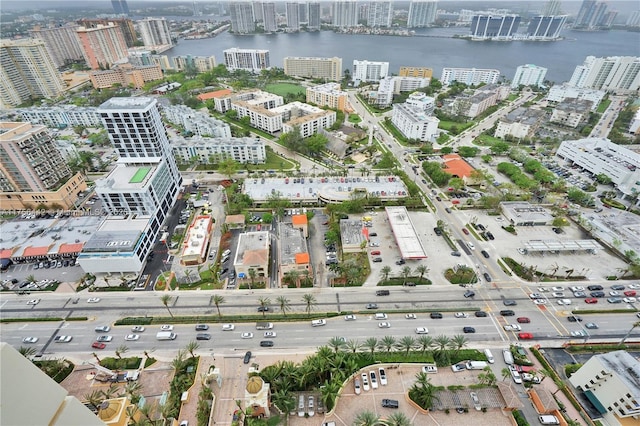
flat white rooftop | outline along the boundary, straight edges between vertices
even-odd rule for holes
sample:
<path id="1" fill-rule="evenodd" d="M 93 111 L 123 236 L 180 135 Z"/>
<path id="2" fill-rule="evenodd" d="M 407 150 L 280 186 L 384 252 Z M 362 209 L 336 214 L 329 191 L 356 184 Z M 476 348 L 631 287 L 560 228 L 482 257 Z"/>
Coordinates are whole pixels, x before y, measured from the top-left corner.
<path id="1" fill-rule="evenodd" d="M 419 239 L 414 226 L 405 207 L 401 206 L 395 207 L 385 207 L 388 219 L 403 259 L 422 259 L 427 257 L 423 247 Z"/>
<path id="2" fill-rule="evenodd" d="M 184 257 L 189 257 L 197 255 L 203 255 L 208 241 L 209 226 L 211 221 L 211 216 L 205 215 L 207 216 L 199 216 L 195 218 L 191 226 L 188 230 L 188 236 L 185 242 L 182 255 Z"/>

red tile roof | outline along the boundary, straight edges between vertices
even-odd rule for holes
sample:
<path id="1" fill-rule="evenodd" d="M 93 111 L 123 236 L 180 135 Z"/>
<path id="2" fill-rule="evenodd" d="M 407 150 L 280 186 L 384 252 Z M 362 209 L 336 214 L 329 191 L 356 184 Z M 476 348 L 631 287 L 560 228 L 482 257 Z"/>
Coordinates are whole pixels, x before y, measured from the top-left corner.
<path id="1" fill-rule="evenodd" d="M 7 259 L 11 258 L 13 251 L 14 250 L 8 249 L 2 249 L 4 250 L 0 250 L 0 259 Z"/>
<path id="2" fill-rule="evenodd" d="M 308 223 L 307 216 L 305 215 L 293 215 L 292 218 L 292 224 L 295 225 L 305 225 Z"/>
<path id="3" fill-rule="evenodd" d="M 44 256 L 48 254 L 49 250 L 49 246 L 34 247 L 30 246 L 25 248 L 22 255 L 23 257 L 40 256 Z"/>
<path id="4" fill-rule="evenodd" d="M 298 264 L 308 264 L 310 260 L 310 257 L 308 253 L 297 253 L 295 256 L 295 263 Z"/>
<path id="5" fill-rule="evenodd" d="M 212 92 L 203 93 L 198 95 L 197 98 L 203 101 L 211 99 L 218 98 L 230 95 L 233 91 L 229 89 L 222 89 L 224 90 L 220 90 Z"/>
<path id="6" fill-rule="evenodd" d="M 475 169 L 471 166 L 463 159 L 457 154 L 447 154 L 442 157 L 444 161 L 445 165 L 444 171 L 452 176 L 461 178 L 466 177 L 470 177 L 471 172 Z"/>
<path id="7" fill-rule="evenodd" d="M 63 243 L 58 250 L 58 254 L 78 253 L 82 250 L 84 243 L 70 243 L 72 244 Z"/>

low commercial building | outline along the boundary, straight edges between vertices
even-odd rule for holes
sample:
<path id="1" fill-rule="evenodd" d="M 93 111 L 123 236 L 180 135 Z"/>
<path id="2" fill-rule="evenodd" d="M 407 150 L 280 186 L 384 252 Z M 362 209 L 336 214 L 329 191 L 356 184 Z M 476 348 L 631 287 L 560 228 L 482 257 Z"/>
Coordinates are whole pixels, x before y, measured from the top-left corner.
<path id="1" fill-rule="evenodd" d="M 207 258 L 208 247 L 213 224 L 212 219 L 210 215 L 201 215 L 194 218 L 191 224 L 187 230 L 180 256 L 180 260 L 182 264 L 188 266 L 202 264 Z"/>
<path id="2" fill-rule="evenodd" d="M 626 351 L 621 350 L 602 354 L 594 355 L 569 377 L 570 383 L 581 391 L 603 417 L 607 424 L 623 426 L 636 423 L 640 415 L 640 364 L 637 359 Z"/>
<path id="3" fill-rule="evenodd" d="M 297 228 L 301 229 L 305 238 L 309 237 L 308 223 L 308 219 L 306 215 L 307 214 L 301 214 L 299 215 L 293 215 L 292 218 L 292 225 L 296 228 Z"/>
<path id="4" fill-rule="evenodd" d="M 587 138 L 583 139 L 562 142 L 555 155 L 582 168 L 595 176 L 603 174 L 609 177 L 617 190 L 621 192 L 624 197 L 633 197 L 640 189 L 640 155 L 625 147 L 614 143 L 605 138 Z"/>
<path id="5" fill-rule="evenodd" d="M 286 275 L 292 271 L 297 275 L 298 279 L 295 284 L 299 286 L 299 279 L 308 274 L 311 278 L 313 273 L 311 262 L 306 240 L 301 229 L 294 227 L 292 223 L 279 222 L 278 227 L 278 233 L 279 243 L 278 247 L 279 281 L 283 286 Z"/>
<path id="6" fill-rule="evenodd" d="M 591 110 L 593 105 L 591 101 L 567 98 L 553 108 L 552 116 L 551 114 L 550 122 L 573 128 L 576 128 L 582 124 L 587 122 Z"/>
<path id="7" fill-rule="evenodd" d="M 180 126 L 186 132 L 199 136 L 203 136 L 219 138 L 231 138 L 230 126 L 225 122 L 183 105 L 171 105 L 163 107 L 163 114 L 167 121 Z"/>
<path id="8" fill-rule="evenodd" d="M 532 137 L 534 133 L 542 122 L 545 112 L 543 111 L 528 109 L 520 107 L 500 119 L 495 130 L 495 137 L 502 138 L 509 136 L 520 139 Z"/>
<path id="9" fill-rule="evenodd" d="M 385 211 L 396 242 L 400 251 L 402 259 L 423 259 L 427 258 L 426 252 L 419 238 L 415 227 L 411 220 L 407 210 L 404 206 L 396 206 L 392 207 L 385 207 Z"/>
<path id="10" fill-rule="evenodd" d="M 342 219 L 340 222 L 340 230 L 342 249 L 344 253 L 348 253 L 365 252 L 368 244 L 366 229 L 363 221 L 354 219 Z"/>
<path id="11" fill-rule="evenodd" d="M 129 64 L 120 64 L 111 69 L 99 71 L 94 71 L 90 73 L 90 78 L 94 88 L 99 89 L 109 88 L 116 84 L 126 87 L 131 86 L 138 89 L 142 88 L 146 82 L 160 80 L 164 78 L 162 70 L 159 65 L 152 65 L 135 67 Z"/>
<path id="12" fill-rule="evenodd" d="M 243 164 L 263 164 L 266 160 L 266 152 L 264 140 L 257 138 L 246 137 L 238 138 L 214 138 L 198 137 L 184 138 L 180 137 L 171 139 L 171 150 L 178 163 L 185 164 L 190 163 L 195 157 L 199 163 L 206 164 L 213 164 L 229 158 Z"/>
<path id="13" fill-rule="evenodd" d="M 514 201 L 512 202 L 501 202 L 500 204 L 503 214 L 510 224 L 516 226 L 541 226 L 550 225 L 554 218 L 550 211 L 543 207 L 525 202 Z"/>
<path id="14" fill-rule="evenodd" d="M 340 85 L 337 83 L 327 83 L 325 84 L 306 88 L 306 102 L 321 106 L 326 106 L 330 108 L 343 111 L 347 108 L 348 100 L 348 94 L 340 89 Z"/>
<path id="15" fill-rule="evenodd" d="M 429 115 L 419 108 L 406 103 L 404 104 L 394 104 L 391 121 L 396 128 L 408 139 L 416 139 L 422 141 L 434 141 L 438 133 L 438 129 L 439 119 Z"/>
<path id="16" fill-rule="evenodd" d="M 253 273 L 253 279 L 263 283 L 269 274 L 270 244 L 271 240 L 269 232 L 263 231 L 258 232 L 249 232 L 240 234 L 238 241 L 236 253 L 233 264 L 236 272 L 237 278 L 246 282 L 251 282 Z"/>

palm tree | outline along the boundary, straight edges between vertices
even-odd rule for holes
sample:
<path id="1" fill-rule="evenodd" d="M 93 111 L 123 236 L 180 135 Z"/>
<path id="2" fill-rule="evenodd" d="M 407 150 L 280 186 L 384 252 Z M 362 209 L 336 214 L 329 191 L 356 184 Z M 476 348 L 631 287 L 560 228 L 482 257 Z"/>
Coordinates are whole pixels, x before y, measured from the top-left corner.
<path id="1" fill-rule="evenodd" d="M 313 307 L 317 304 L 316 298 L 311 294 L 307 293 L 308 294 L 304 294 L 302 298 L 304 303 L 306 304 L 305 310 L 306 310 L 308 316 L 310 316 L 310 312 Z"/>
<path id="2" fill-rule="evenodd" d="M 362 346 L 359 342 L 359 341 L 355 339 L 352 339 L 347 341 L 345 345 L 347 350 L 352 353 L 356 353 L 361 347 Z"/>
<path id="3" fill-rule="evenodd" d="M 364 342 L 363 347 L 368 349 L 369 350 L 370 350 L 372 356 L 379 345 L 378 339 L 374 337 L 370 337 Z"/>
<path id="4" fill-rule="evenodd" d="M 420 280 L 420 281 L 422 284 L 423 276 L 429 272 L 429 268 L 425 265 L 420 265 L 415 268 L 415 273 L 418 274 L 419 274 Z"/>
<path id="5" fill-rule="evenodd" d="M 328 344 L 329 347 L 333 349 L 336 354 L 340 349 L 341 349 L 345 347 L 346 343 L 341 337 L 332 337 L 327 344 Z"/>
<path id="6" fill-rule="evenodd" d="M 401 269 L 401 275 L 403 279 L 403 285 L 405 284 L 406 280 L 409 276 L 411 273 L 411 268 L 408 266 L 406 266 Z"/>
<path id="7" fill-rule="evenodd" d="M 286 273 L 285 274 L 285 280 L 289 283 L 296 286 L 297 287 L 299 287 L 300 281 L 299 282 L 300 272 L 296 270 L 291 270 Z"/>
<path id="8" fill-rule="evenodd" d="M 510 377 L 511 377 L 511 370 L 508 368 L 506 367 L 501 369 L 501 374 L 503 378 L 503 381 Z"/>
<path id="9" fill-rule="evenodd" d="M 263 317 L 267 316 L 266 315 L 266 310 L 271 303 L 270 299 L 266 297 L 260 297 L 258 301 L 260 307 L 262 311 Z"/>
<path id="10" fill-rule="evenodd" d="M 93 390 L 92 392 L 83 396 L 84 400 L 93 407 L 94 410 L 97 410 L 101 404 L 104 400 L 103 393 L 99 390 Z"/>
<path id="11" fill-rule="evenodd" d="M 390 415 L 385 419 L 381 420 L 381 424 L 385 426 L 412 426 L 413 424 L 409 418 L 405 414 L 401 412 L 397 412 Z"/>
<path id="12" fill-rule="evenodd" d="M 434 340 L 434 345 L 436 348 L 437 352 L 442 352 L 447 349 L 447 348 L 450 344 L 450 338 L 444 335 L 439 335 L 441 336 L 437 336 Z"/>
<path id="13" fill-rule="evenodd" d="M 190 353 L 192 358 L 195 358 L 195 356 L 194 352 L 201 347 L 200 346 L 197 342 L 198 341 L 191 341 L 185 346 L 185 350 L 189 352 Z"/>
<path id="14" fill-rule="evenodd" d="M 163 304 L 167 309 L 169 313 L 172 318 L 174 317 L 172 313 L 169 308 L 169 304 L 172 300 L 173 299 L 171 295 L 167 294 L 161 296 L 161 301 Z"/>
<path id="15" fill-rule="evenodd" d="M 409 352 L 410 351 L 415 348 L 416 344 L 416 340 L 414 337 L 410 336 L 403 336 L 398 342 L 398 349 L 404 351 L 407 356 Z"/>
<path id="16" fill-rule="evenodd" d="M 257 273 L 255 269 L 254 268 L 250 268 L 249 267 L 248 272 L 250 279 L 250 290 L 254 285 L 255 279 L 257 275 Z"/>
<path id="17" fill-rule="evenodd" d="M 119 388 L 118 384 L 114 383 L 111 383 L 109 387 L 100 391 L 104 398 L 105 399 L 110 399 L 117 395 Z"/>
<path id="18" fill-rule="evenodd" d="M 387 281 L 392 270 L 390 266 L 387 265 L 387 266 L 382 267 L 380 271 L 380 274 L 383 279 L 383 281 Z"/>
<path id="19" fill-rule="evenodd" d="M 468 341 L 468 339 L 462 335 L 456 335 L 450 340 L 449 345 L 456 353 L 458 352 L 467 345 Z"/>
<path id="20" fill-rule="evenodd" d="M 325 381 L 323 385 L 320 390 L 321 394 L 320 396 L 327 410 L 328 411 L 332 410 L 334 406 L 336 398 L 341 387 L 341 381 L 340 381 L 334 379 L 329 381 Z"/>
<path id="21" fill-rule="evenodd" d="M 631 334 L 636 327 L 640 327 L 640 321 L 637 321 L 633 323 L 631 328 L 625 335 L 620 342 L 620 345 L 622 345 Z"/>
<path id="22" fill-rule="evenodd" d="M 388 353 L 397 346 L 397 342 L 394 336 L 384 336 L 380 341 L 380 346 L 386 349 L 387 353 Z"/>
<path id="23" fill-rule="evenodd" d="M 27 358 L 29 358 L 33 356 L 37 353 L 36 349 L 32 347 L 28 347 L 22 346 L 20 348 L 19 346 L 18 352 L 22 355 Z"/>
<path id="24" fill-rule="evenodd" d="M 429 378 L 426 373 L 419 372 L 416 376 L 416 381 L 409 391 L 409 397 L 424 409 L 429 409 L 433 406 L 433 401 L 438 399 L 435 397 L 436 387 L 431 384 Z"/>
<path id="25" fill-rule="evenodd" d="M 213 302 L 216 307 L 218 314 L 219 317 L 221 317 L 221 314 L 219 306 L 220 304 L 224 304 L 225 302 L 225 300 L 223 296 L 221 295 L 214 295 L 212 299 Z"/>
<path id="26" fill-rule="evenodd" d="M 370 411 L 363 411 L 358 414 L 354 420 L 351 426 L 380 426 L 380 418 L 374 413 Z"/>
<path id="27" fill-rule="evenodd" d="M 417 340 L 417 344 L 420 348 L 422 354 L 425 354 L 434 344 L 433 338 L 430 336 L 423 335 L 419 336 Z"/>
<path id="28" fill-rule="evenodd" d="M 121 345 L 117 347 L 115 351 L 115 355 L 119 358 L 117 359 L 122 359 L 122 354 L 123 354 L 127 352 L 129 348 L 125 345 Z"/>
<path id="29" fill-rule="evenodd" d="M 176 373 L 183 369 L 185 365 L 185 353 L 181 348 L 177 353 L 175 358 L 172 360 L 171 365 L 174 369 Z"/>
<path id="30" fill-rule="evenodd" d="M 272 394 L 272 402 L 285 417 L 285 425 L 288 424 L 289 413 L 295 409 L 297 403 L 294 394 L 290 390 L 286 389 L 279 389 Z"/>
<path id="31" fill-rule="evenodd" d="M 280 309 L 284 316 L 286 316 L 287 312 L 287 311 L 291 310 L 290 304 L 290 300 L 287 297 L 283 296 L 278 296 L 276 300 L 280 308 Z"/>

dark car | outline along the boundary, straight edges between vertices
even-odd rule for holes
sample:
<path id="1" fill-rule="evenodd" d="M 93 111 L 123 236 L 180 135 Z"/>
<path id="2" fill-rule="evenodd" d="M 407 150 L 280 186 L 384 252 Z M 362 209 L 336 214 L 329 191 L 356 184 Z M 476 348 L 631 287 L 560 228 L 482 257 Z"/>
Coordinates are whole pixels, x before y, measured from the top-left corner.
<path id="1" fill-rule="evenodd" d="M 223 268 L 220 274 L 220 275 L 224 275 L 230 270 L 227 268 Z"/>
<path id="2" fill-rule="evenodd" d="M 406 263 L 407 262 L 403 259 L 400 259 L 395 262 L 397 266 L 398 265 L 402 265 Z"/>
<path id="3" fill-rule="evenodd" d="M 435 227 L 434 229 L 434 233 L 439 236 L 443 235 L 442 234 L 442 230 L 438 227 Z"/>
<path id="4" fill-rule="evenodd" d="M 611 289 L 617 291 L 624 290 L 625 288 L 625 286 L 623 285 L 613 285 L 612 284 Z"/>
<path id="5" fill-rule="evenodd" d="M 475 333 L 475 328 L 471 327 L 470 327 L 466 326 L 468 327 L 463 327 L 463 332 L 466 333 Z"/>
<path id="6" fill-rule="evenodd" d="M 262 340 L 264 341 L 260 341 L 260 346 L 263 347 L 272 347 L 274 346 L 274 342 L 270 340 Z"/>
<path id="7" fill-rule="evenodd" d="M 436 200 L 438 201 L 442 201 L 440 197 L 438 196 L 436 196 Z"/>
<path id="8" fill-rule="evenodd" d="M 518 303 L 514 300 L 510 300 L 508 299 L 503 301 L 504 306 L 516 306 L 517 304 Z"/>
<path id="9" fill-rule="evenodd" d="M 591 285 L 587 287 L 589 291 L 599 291 L 603 290 L 603 286 L 599 285 Z"/>
<path id="10" fill-rule="evenodd" d="M 503 316 L 514 316 L 515 314 L 516 313 L 512 310 L 501 310 L 500 313 Z"/>
<path id="11" fill-rule="evenodd" d="M 442 319 L 443 317 L 443 315 L 441 313 L 437 312 L 433 312 L 431 313 L 430 314 L 430 318 L 435 319 Z"/>
<path id="12" fill-rule="evenodd" d="M 399 406 L 399 402 L 398 400 L 386 399 L 382 399 L 382 407 L 389 408 L 398 408 Z"/>
<path id="13" fill-rule="evenodd" d="M 380 257 L 377 257 L 373 259 L 372 262 L 376 263 L 380 263 L 384 260 Z"/>
<path id="14" fill-rule="evenodd" d="M 248 364 L 250 361 L 252 354 L 252 352 L 251 351 L 247 351 L 244 356 L 243 360 L 244 364 Z"/>
<path id="15" fill-rule="evenodd" d="M 458 251 L 454 251 L 450 253 L 452 254 L 450 255 L 457 257 L 461 257 L 461 253 Z"/>
<path id="16" fill-rule="evenodd" d="M 486 273 L 483 273 L 483 275 L 485 279 L 487 282 L 491 282 L 492 281 L 491 277 L 488 273 L 484 272 Z"/>
<path id="17" fill-rule="evenodd" d="M 474 292 L 470 290 L 469 290 L 465 292 L 463 296 L 466 298 L 471 298 L 475 296 L 475 292 Z"/>
<path id="18" fill-rule="evenodd" d="M 369 233 L 370 238 L 371 237 L 374 237 L 378 235 L 376 232 L 371 232 L 373 233 Z"/>
<path id="19" fill-rule="evenodd" d="M 481 253 L 485 258 L 490 258 L 490 257 L 489 253 L 485 250 L 482 250 Z"/>
<path id="20" fill-rule="evenodd" d="M 260 306 L 257 308 L 258 312 L 267 312 L 269 311 L 269 307 L 267 306 Z"/>
<path id="21" fill-rule="evenodd" d="M 210 340 L 211 338 L 211 334 L 209 333 L 197 333 L 196 336 L 196 340 Z"/>
<path id="22" fill-rule="evenodd" d="M 376 296 L 388 296 L 390 293 L 390 291 L 388 290 L 377 290 L 376 292 Z"/>
<path id="23" fill-rule="evenodd" d="M 482 311 L 476 311 L 474 315 L 477 317 L 486 317 L 488 316 L 486 312 Z"/>
<path id="24" fill-rule="evenodd" d="M 195 326 L 195 330 L 198 331 L 204 331 L 209 329 L 209 326 L 205 324 L 198 324 Z"/>
<path id="25" fill-rule="evenodd" d="M 486 232 L 486 237 L 490 240 L 495 240 L 495 239 L 494 235 L 490 232 Z"/>
<path id="26" fill-rule="evenodd" d="M 605 297 L 605 293 L 602 291 L 594 291 L 590 293 L 591 298 L 592 297 L 599 298 Z"/>
<path id="27" fill-rule="evenodd" d="M 450 208 L 446 207 L 445 210 L 447 213 L 451 213 L 452 212 Z"/>
<path id="28" fill-rule="evenodd" d="M 567 318 L 569 322 L 582 322 L 582 318 L 578 316 L 572 315 L 570 316 L 567 317 Z"/>

